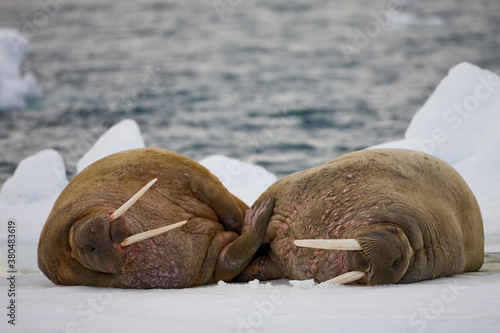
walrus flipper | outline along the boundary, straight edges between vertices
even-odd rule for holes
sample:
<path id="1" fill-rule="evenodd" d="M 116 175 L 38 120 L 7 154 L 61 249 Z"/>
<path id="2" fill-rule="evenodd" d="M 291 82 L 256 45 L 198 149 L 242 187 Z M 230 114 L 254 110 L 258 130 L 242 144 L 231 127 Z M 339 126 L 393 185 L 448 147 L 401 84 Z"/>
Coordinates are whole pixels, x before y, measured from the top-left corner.
<path id="1" fill-rule="evenodd" d="M 234 282 L 247 282 L 252 280 L 257 279 L 261 281 L 265 281 L 281 279 L 285 279 L 287 277 L 284 273 L 272 260 L 269 256 L 261 256 L 253 259 L 241 273 L 231 281 Z"/>
<path id="2" fill-rule="evenodd" d="M 244 212 L 244 222 L 241 235 L 232 242 L 227 245 L 220 253 L 214 273 L 214 281 L 222 280 L 229 281 L 242 272 L 253 258 L 255 254 L 261 245 L 274 207 L 274 198 L 270 198 Z"/>
<path id="3" fill-rule="evenodd" d="M 242 233 L 243 223 L 243 213 L 248 207 L 244 202 L 230 193 L 216 177 L 207 170 L 205 170 L 206 172 L 195 177 L 190 177 L 190 187 L 193 194 L 196 198 L 207 205 L 212 208 L 219 218 L 219 222 L 223 225 L 225 230 L 234 232 L 239 235 Z"/>

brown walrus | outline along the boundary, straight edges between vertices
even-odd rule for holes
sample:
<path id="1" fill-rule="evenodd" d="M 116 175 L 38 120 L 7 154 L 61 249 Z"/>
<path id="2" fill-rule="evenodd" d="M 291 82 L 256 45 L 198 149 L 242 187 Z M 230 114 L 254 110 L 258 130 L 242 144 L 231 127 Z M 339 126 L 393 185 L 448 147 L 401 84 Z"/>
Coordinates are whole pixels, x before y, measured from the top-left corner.
<path id="1" fill-rule="evenodd" d="M 293 279 L 313 279 L 319 282 L 345 283 L 354 282 L 367 285 L 408 283 L 466 272 L 479 270 L 483 264 L 484 250 L 484 237 L 481 214 L 476 199 L 464 180 L 450 165 L 430 155 L 409 150 L 391 149 L 354 151 L 322 165 L 286 176 L 268 188 L 256 201 L 256 205 L 264 203 L 269 198 L 275 198 L 275 205 L 266 234 L 263 247 L 264 255 L 255 259 L 236 280 L 288 278 Z"/>
<path id="2" fill-rule="evenodd" d="M 106 157 L 89 166 L 71 180 L 57 200 L 42 230 L 38 247 L 38 264 L 43 273 L 56 284 L 102 286 L 129 288 L 179 288 L 203 285 L 221 280 L 229 281 L 243 270 L 261 244 L 272 208 L 272 200 L 249 211 L 247 205 L 229 193 L 219 180 L 204 167 L 192 160 L 176 153 L 160 149 L 147 148 L 126 151 Z M 147 231 L 171 225 L 182 220 L 188 221 L 179 228 L 133 244 L 131 239 Z M 143 193 L 142 197 L 131 207 L 116 209 L 153 178 L 158 178 L 157 182 L 152 181 L 138 194 L 134 196 L 133 202 Z"/>

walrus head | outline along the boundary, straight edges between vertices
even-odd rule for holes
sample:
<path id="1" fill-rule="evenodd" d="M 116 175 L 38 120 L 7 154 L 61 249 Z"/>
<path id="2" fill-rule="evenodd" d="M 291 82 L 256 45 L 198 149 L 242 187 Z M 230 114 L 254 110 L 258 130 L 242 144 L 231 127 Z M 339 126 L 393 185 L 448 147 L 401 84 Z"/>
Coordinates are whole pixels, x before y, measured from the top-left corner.
<path id="1" fill-rule="evenodd" d="M 109 214 L 100 214 L 73 224 L 70 230 L 69 239 L 69 243 L 72 253 L 72 257 L 76 259 L 85 267 L 91 270 L 106 273 L 117 273 L 124 264 L 124 257 L 123 255 L 125 248 L 120 247 L 120 242 L 133 233 L 130 228 L 124 221 L 112 221 Z"/>
<path id="2" fill-rule="evenodd" d="M 39 257 L 39 264 L 43 272 L 53 281 L 64 284 L 68 279 L 72 281 L 77 274 L 81 276 L 85 275 L 90 277 L 91 271 L 95 274 L 108 273 L 121 273 L 127 263 L 127 255 L 132 249 L 131 245 L 179 227 L 187 223 L 187 221 L 183 221 L 147 231 L 143 231 L 143 228 L 133 215 L 126 213 L 143 194 L 157 181 L 156 177 L 146 185 L 120 207 L 113 211 L 109 211 L 102 207 L 97 210 L 89 210 L 84 214 L 75 216 L 76 220 L 72 222 L 66 240 L 60 239 L 55 242 L 66 243 L 69 247 L 68 252 L 70 257 L 78 262 L 84 270 L 75 267 L 74 272 L 70 270 L 64 273 L 61 269 L 60 258 L 49 256 Z M 90 279 L 98 279 L 104 275 L 96 275 Z"/>
<path id="3" fill-rule="evenodd" d="M 396 225 L 389 223 L 377 223 L 364 229 L 363 232 L 351 239 L 326 239 L 304 240 L 295 240 L 295 246 L 334 250 L 343 250 L 347 252 L 344 259 L 344 268 L 349 271 L 328 281 L 334 284 L 344 284 L 356 281 L 359 283 L 368 285 L 387 284 L 397 283 L 405 274 L 413 259 L 413 250 L 407 237 L 403 230 Z"/>
<path id="4" fill-rule="evenodd" d="M 184 221 L 168 226 L 140 233 L 134 233 L 129 222 L 123 216 L 130 207 L 158 180 L 155 178 L 144 187 L 122 206 L 113 212 L 93 215 L 89 218 L 85 218 L 73 224 L 70 230 L 69 237 L 69 243 L 72 253 L 72 257 L 76 259 L 85 267 L 91 270 L 106 273 L 118 273 L 122 268 L 125 263 L 125 255 L 128 246 L 141 240 L 146 239 L 180 226 L 187 222 Z"/>

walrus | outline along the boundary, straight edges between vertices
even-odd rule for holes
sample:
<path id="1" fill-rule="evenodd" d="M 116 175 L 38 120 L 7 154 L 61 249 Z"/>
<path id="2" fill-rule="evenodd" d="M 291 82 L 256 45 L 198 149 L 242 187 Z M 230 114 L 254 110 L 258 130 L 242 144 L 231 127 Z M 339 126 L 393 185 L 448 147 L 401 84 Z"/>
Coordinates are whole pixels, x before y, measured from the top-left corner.
<path id="1" fill-rule="evenodd" d="M 174 152 L 153 148 L 144 148 L 125 151 L 108 156 L 94 163 L 73 178 L 57 199 L 42 230 L 38 246 L 38 265 L 42 272 L 55 284 L 96 286 L 126 288 L 183 288 L 230 280 L 241 272 L 252 259 L 262 241 L 272 209 L 272 200 L 250 210 L 246 204 L 228 192 L 218 179 L 197 162 Z"/>
<path id="2" fill-rule="evenodd" d="M 462 177 L 449 165 L 436 157 L 415 151 L 396 149 L 375 149 L 353 152 L 334 159 L 322 165 L 286 176 L 269 187 L 256 201 L 254 205 L 261 204 L 274 197 L 274 208 L 259 255 L 236 280 L 243 281 L 255 278 L 262 280 L 284 278 L 301 280 L 312 279 L 318 282 L 347 283 L 368 285 L 391 284 L 402 284 L 479 270 L 483 264 L 484 250 L 484 236 L 481 213 L 474 195 Z"/>

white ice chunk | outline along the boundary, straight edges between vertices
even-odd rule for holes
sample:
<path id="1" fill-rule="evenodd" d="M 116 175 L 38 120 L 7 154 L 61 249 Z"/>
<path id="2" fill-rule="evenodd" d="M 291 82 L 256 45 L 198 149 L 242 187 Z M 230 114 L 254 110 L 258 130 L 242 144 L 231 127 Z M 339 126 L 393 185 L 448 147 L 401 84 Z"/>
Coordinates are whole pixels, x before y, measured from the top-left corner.
<path id="1" fill-rule="evenodd" d="M 278 180 L 276 176 L 260 166 L 221 155 L 213 155 L 204 159 L 199 162 L 213 173 L 231 193 L 240 199 L 248 205 L 251 206 L 258 197 L 271 185 Z"/>
<path id="2" fill-rule="evenodd" d="M 315 287 L 316 285 L 315 281 L 313 279 L 310 279 L 306 280 L 290 280 L 289 283 L 296 288 L 303 289 L 307 289 Z"/>
<path id="3" fill-rule="evenodd" d="M 405 134 L 405 139 L 412 141 L 423 151 L 436 156 L 453 165 L 473 155 L 499 133 L 497 129 L 500 124 L 500 79 L 496 74 L 468 63 L 463 62 L 452 68 L 447 76 L 443 79 L 423 106 L 414 116 Z"/>
<path id="4" fill-rule="evenodd" d="M 125 119 L 114 125 L 102 135 L 88 152 L 81 158 L 77 164 L 77 174 L 85 168 L 96 161 L 112 154 L 131 149 L 140 148 L 144 148 L 145 146 L 140 130 L 136 122 L 131 119 Z"/>
<path id="5" fill-rule="evenodd" d="M 26 158 L 20 162 L 13 175 L 3 185 L 0 191 L 0 224 L 3 228 L 0 232 L 0 255 L 6 263 L 7 257 L 7 241 L 5 232 L 8 221 L 15 223 L 16 247 L 16 261 L 19 272 L 26 273 L 38 270 L 36 253 L 37 245 L 41 230 L 48 216 L 55 201 L 68 182 L 66 175 L 66 169 L 61 155 L 54 150 L 48 149 Z"/>
<path id="6" fill-rule="evenodd" d="M 41 89 L 37 86 L 35 77 L 31 72 L 24 75 L 20 72 L 21 65 L 25 58 L 31 51 L 28 40 L 21 35 L 16 29 L 1 28 L 0 31 L 0 110 L 4 110 L 14 108 L 22 108 L 26 107 L 26 101 L 41 96 Z"/>
<path id="7" fill-rule="evenodd" d="M 260 281 L 258 279 L 254 279 L 254 280 L 248 282 L 248 285 L 250 289 L 255 290 L 259 289 L 260 287 Z"/>
<path id="8" fill-rule="evenodd" d="M 66 175 L 66 170 L 62 156 L 56 151 L 52 149 L 47 149 L 26 158 L 20 162 L 12 177 L 8 178 L 1 188 L 0 195 L 0 202 L 7 204 L 19 204 L 43 201 L 55 194 L 59 194 L 68 183 Z"/>

